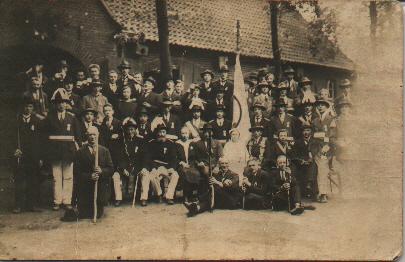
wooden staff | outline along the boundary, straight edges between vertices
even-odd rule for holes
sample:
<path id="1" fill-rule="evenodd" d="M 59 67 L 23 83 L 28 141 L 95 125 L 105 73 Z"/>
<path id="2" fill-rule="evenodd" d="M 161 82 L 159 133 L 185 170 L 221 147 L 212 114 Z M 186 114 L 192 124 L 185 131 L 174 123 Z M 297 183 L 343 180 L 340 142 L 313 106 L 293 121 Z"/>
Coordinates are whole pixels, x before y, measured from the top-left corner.
<path id="1" fill-rule="evenodd" d="M 134 191 L 132 203 L 132 209 L 135 205 L 136 195 L 138 182 L 139 178 L 140 172 L 136 174 L 136 179 Z"/>
<path id="2" fill-rule="evenodd" d="M 209 134 L 208 149 L 208 160 L 209 176 L 210 180 L 212 177 L 212 164 L 211 160 L 212 142 L 212 130 L 209 130 Z M 214 186 L 212 185 L 210 185 L 210 211 L 212 212 L 214 207 L 215 199 L 214 190 Z"/>
<path id="3" fill-rule="evenodd" d="M 96 223 L 97 221 L 97 202 L 98 184 L 98 178 L 95 182 L 94 186 L 94 190 L 93 207 L 94 211 L 93 214 L 94 214 L 93 218 L 93 222 Z M 94 168 L 98 167 L 98 135 L 97 135 L 95 147 L 95 154 Z"/>

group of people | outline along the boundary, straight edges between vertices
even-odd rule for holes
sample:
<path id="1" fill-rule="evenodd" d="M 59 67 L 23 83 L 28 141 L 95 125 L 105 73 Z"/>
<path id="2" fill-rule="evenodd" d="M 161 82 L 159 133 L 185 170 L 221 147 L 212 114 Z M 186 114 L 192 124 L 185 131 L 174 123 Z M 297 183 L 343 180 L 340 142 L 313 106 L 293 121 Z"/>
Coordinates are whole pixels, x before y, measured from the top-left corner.
<path id="1" fill-rule="evenodd" d="M 294 215 L 300 215 L 306 208 L 300 200 L 304 197 L 323 203 L 328 201 L 328 176 L 339 150 L 337 139 L 339 118 L 349 114 L 351 105 L 350 93 L 351 83 L 347 78 L 341 81 L 342 94 L 335 99 L 331 99 L 329 89 L 321 89 L 318 94 L 311 89 L 311 79 L 303 76 L 298 83 L 292 66 L 284 69 L 284 77 L 276 84 L 272 73 L 265 70 L 250 74 L 244 81 L 248 98 L 251 137 L 247 142 L 240 139 L 240 131 L 232 122 L 234 83 L 228 78 L 229 70 L 226 65 L 221 67 L 219 79 L 214 80 L 215 74 L 210 70 L 201 71 L 201 83 L 193 83 L 186 89 L 182 80 L 165 80 L 163 93 L 154 93 L 158 81 L 151 77 L 144 79 L 141 72 L 131 73 L 131 66 L 125 59 L 116 70 L 108 71 L 108 82 L 101 81 L 99 64 L 90 64 L 87 70 L 79 70 L 73 75 L 66 61 L 61 61 L 57 71 L 49 79 L 44 73 L 44 63 L 38 59 L 31 68 L 22 74 L 25 85 L 22 110 L 18 117 L 17 148 L 14 153 L 15 160 L 15 214 L 24 210 L 38 211 L 40 174 L 49 169 L 53 178 L 53 210 L 65 209 L 68 214 L 74 214 L 79 218 L 102 217 L 105 205 L 110 201 L 117 207 L 123 203 L 138 200 L 141 206 L 146 206 L 150 198 L 173 205 L 178 191 L 183 191 L 183 202 L 190 216 L 215 208 L 234 209 L 261 209 L 286 210 Z"/>

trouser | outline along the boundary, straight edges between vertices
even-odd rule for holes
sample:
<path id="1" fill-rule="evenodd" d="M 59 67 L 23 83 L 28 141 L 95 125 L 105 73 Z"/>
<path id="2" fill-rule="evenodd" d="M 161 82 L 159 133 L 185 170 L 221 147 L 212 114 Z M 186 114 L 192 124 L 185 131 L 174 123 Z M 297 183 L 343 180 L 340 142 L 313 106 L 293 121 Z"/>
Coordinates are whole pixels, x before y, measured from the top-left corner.
<path id="1" fill-rule="evenodd" d="M 316 163 L 312 162 L 308 165 L 298 165 L 297 172 L 298 176 L 297 177 L 298 182 L 303 192 L 301 193 L 305 194 L 309 194 L 313 195 L 316 191 L 316 178 L 317 168 Z M 311 189 L 311 193 L 306 190 L 309 186 Z"/>
<path id="2" fill-rule="evenodd" d="M 319 195 L 326 194 L 328 193 L 329 175 L 329 159 L 327 158 L 316 157 L 315 160 L 316 163 L 318 168 L 317 179 L 317 180 Z"/>
<path id="3" fill-rule="evenodd" d="M 280 192 L 273 195 L 273 209 L 277 211 L 280 210 L 286 210 L 294 208 L 296 203 L 301 203 L 301 195 L 299 186 L 292 186 L 289 191 L 285 190 L 280 191 Z"/>
<path id="4" fill-rule="evenodd" d="M 269 197 L 262 195 L 261 195 L 254 193 L 247 193 L 245 196 L 245 203 L 244 205 L 245 209 L 250 210 L 257 210 L 266 209 L 270 207 L 270 201 Z"/>
<path id="5" fill-rule="evenodd" d="M 115 200 L 119 200 L 119 201 L 123 200 L 123 195 L 125 199 L 130 199 L 133 195 L 135 188 L 135 181 L 136 179 L 135 174 L 132 173 L 128 176 L 123 175 L 118 172 L 114 172 L 113 177 L 112 175 L 114 191 L 115 196 Z"/>
<path id="6" fill-rule="evenodd" d="M 52 168 L 54 187 L 54 204 L 61 204 L 70 205 L 72 200 L 73 180 L 73 162 L 61 160 L 57 160 L 52 162 Z"/>
<path id="7" fill-rule="evenodd" d="M 162 179 L 164 181 L 163 182 L 165 190 L 165 196 L 163 196 L 167 199 L 173 199 L 178 181 L 179 180 L 179 176 L 177 172 L 175 171 L 169 172 L 167 168 L 162 166 L 160 166 L 160 167 L 152 169 L 149 174 L 149 178 L 152 188 L 157 195 L 160 196 L 163 194 L 163 191 L 160 183 Z"/>
<path id="8" fill-rule="evenodd" d="M 229 210 L 237 209 L 241 207 L 241 194 L 238 192 L 230 192 L 224 189 L 217 186 L 214 186 L 214 208 L 219 209 L 231 209 Z M 200 213 L 201 213 L 210 209 L 211 201 L 211 193 L 208 189 L 207 191 L 200 195 L 199 196 Z"/>
<path id="9" fill-rule="evenodd" d="M 15 182 L 15 206 L 21 208 L 25 208 L 29 209 L 35 206 L 39 206 L 39 195 L 40 197 L 39 189 L 40 185 L 39 178 L 39 171 L 37 167 L 32 166 L 31 168 L 24 167 L 18 170 L 18 171 L 15 175 L 14 184 Z"/>

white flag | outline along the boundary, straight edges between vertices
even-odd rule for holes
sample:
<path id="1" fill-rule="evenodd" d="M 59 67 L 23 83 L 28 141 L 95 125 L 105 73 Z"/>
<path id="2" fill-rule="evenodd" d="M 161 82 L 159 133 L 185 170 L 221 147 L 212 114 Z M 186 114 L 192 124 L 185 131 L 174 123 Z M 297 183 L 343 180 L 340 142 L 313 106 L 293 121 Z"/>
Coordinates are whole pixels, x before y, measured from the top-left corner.
<path id="1" fill-rule="evenodd" d="M 241 54 L 237 53 L 235 66 L 234 77 L 234 88 L 233 111 L 233 120 L 234 124 L 240 132 L 240 140 L 246 144 L 250 137 L 249 127 L 250 129 L 250 124 L 248 106 L 248 95 L 245 89 L 244 80 L 240 63 L 240 55 Z"/>

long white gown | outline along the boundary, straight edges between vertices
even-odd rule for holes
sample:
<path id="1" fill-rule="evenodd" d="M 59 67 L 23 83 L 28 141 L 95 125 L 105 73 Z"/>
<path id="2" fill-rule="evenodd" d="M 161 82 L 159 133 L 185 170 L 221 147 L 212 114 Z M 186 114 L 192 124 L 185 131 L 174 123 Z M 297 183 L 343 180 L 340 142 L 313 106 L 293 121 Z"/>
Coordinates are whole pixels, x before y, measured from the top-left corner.
<path id="1" fill-rule="evenodd" d="M 249 157 L 246 145 L 241 141 L 236 142 L 228 141 L 225 145 L 223 149 L 223 153 L 226 158 L 228 159 L 229 163 L 229 169 L 239 175 L 240 182 L 243 175 L 244 168 L 246 167 L 246 162 L 248 161 Z"/>

